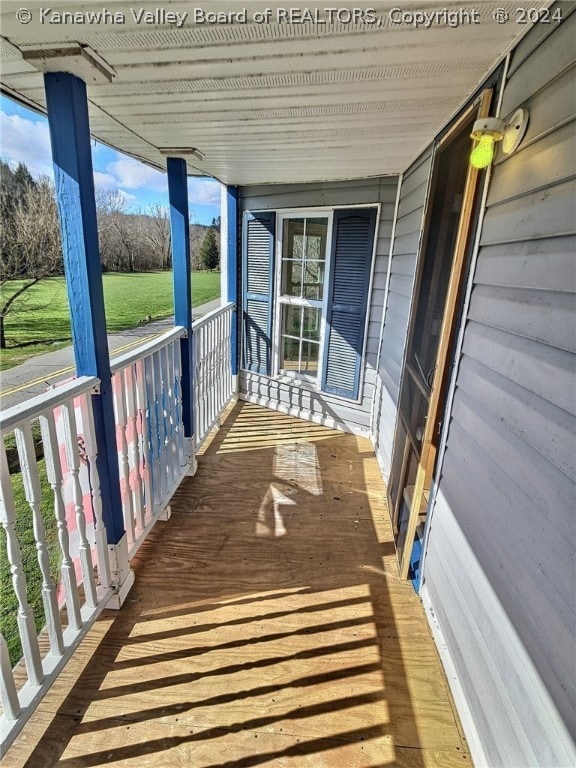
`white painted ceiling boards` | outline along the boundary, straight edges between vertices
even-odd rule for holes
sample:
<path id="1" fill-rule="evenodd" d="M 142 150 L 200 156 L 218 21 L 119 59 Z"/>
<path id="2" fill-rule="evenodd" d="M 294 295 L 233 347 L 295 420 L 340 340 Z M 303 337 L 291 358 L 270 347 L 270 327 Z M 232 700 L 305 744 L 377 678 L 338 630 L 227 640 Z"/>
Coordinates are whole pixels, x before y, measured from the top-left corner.
<path id="1" fill-rule="evenodd" d="M 22 54 L 44 46 L 57 48 L 72 42 L 88 46 L 116 73 L 110 83 L 88 85 L 91 126 L 94 137 L 163 169 L 162 147 L 198 147 L 205 159 L 189 158 L 189 173 L 211 175 L 227 183 L 242 184 L 324 181 L 400 173 L 443 125 L 525 27 L 514 20 L 518 2 L 435 3 L 427 2 L 354 2 L 329 18 L 328 3 L 229 2 L 206 0 L 202 3 L 174 2 L 54 2 L 50 6 L 29 0 L 5 1 L 1 5 L 1 81 L 4 92 L 44 111 L 45 107 L 42 75 Z M 246 22 L 194 23 L 195 10 L 226 13 L 246 9 Z M 99 22 L 49 23 L 64 12 L 93 13 L 109 11 Z M 319 22 L 287 23 L 284 13 L 307 7 L 318 12 Z M 477 14 L 478 23 L 450 24 L 449 12 L 463 9 Z M 186 17 L 180 26 L 147 15 L 158 10 Z M 417 27 L 410 21 L 416 11 L 429 13 L 433 23 Z M 370 15 L 348 21 L 353 8 L 374 8 L 377 21 Z M 497 23 L 492 16 L 498 7 L 511 15 L 509 23 Z M 19 23 L 15 13 L 24 6 L 31 11 L 31 22 Z M 271 22 L 256 23 L 253 15 L 271 8 Z"/>

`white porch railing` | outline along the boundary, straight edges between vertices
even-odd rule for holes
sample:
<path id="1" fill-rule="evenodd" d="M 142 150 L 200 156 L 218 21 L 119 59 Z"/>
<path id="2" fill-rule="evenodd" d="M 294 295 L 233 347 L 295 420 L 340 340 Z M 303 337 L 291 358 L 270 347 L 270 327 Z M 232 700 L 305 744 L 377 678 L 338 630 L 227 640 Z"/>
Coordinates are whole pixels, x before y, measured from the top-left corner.
<path id="1" fill-rule="evenodd" d="M 231 323 L 234 304 L 230 303 L 208 314 L 193 324 L 193 330 L 195 373 L 195 445 L 196 449 L 200 446 L 218 419 L 234 393 L 230 363 Z"/>
<path id="2" fill-rule="evenodd" d="M 17 608 L 9 642 L 22 650 L 23 662 L 13 674 L 6 638 L 0 634 L 0 696 L 3 712 L 0 721 L 2 744 L 10 743 L 58 674 L 112 593 L 109 558 L 101 505 L 91 394 L 99 382 L 95 377 L 83 377 L 3 412 L 0 421 L 2 439 L 0 447 L 0 518 L 5 538 L 5 556 L 9 564 Z M 36 613 L 47 630 L 39 640 L 25 572 L 37 567 L 37 578 L 41 583 L 42 607 L 36 606 Z M 47 496 L 54 513 L 53 546 L 58 547 L 59 583 L 54 581 L 43 513 Z M 34 541 L 28 546 L 36 551 L 37 565 L 22 560 L 23 539 L 31 533 Z M 19 465 L 21 485 L 15 487 L 7 455 L 7 443 L 13 464 Z M 37 452 L 39 442 L 43 449 Z"/>
<path id="3" fill-rule="evenodd" d="M 5 536 L 5 556 L 10 567 L 15 611 L 9 639 L 0 635 L 0 715 L 1 757 L 34 710 L 118 585 L 113 585 L 96 462 L 97 452 L 91 397 L 100 382 L 96 377 L 81 377 L 0 414 L 0 520 Z M 186 330 L 178 326 L 149 343 L 111 361 L 122 510 L 129 555 L 131 559 L 167 506 L 193 460 L 193 447 L 183 430 L 180 341 Z M 200 446 L 234 393 L 230 365 L 232 303 L 194 322 L 195 446 Z M 35 581 L 41 583 L 41 606 L 32 607 L 25 572 L 31 563 L 23 563 L 22 552 L 25 538 L 32 536 L 36 562 Z M 12 663 L 22 652 L 23 660 L 12 670 Z M 39 636 L 36 627 L 44 625 L 46 629 Z M 45 512 L 48 503 L 54 515 Z M 0 540 L 0 559 L 4 556 Z M 53 565 L 58 560 L 57 576 Z"/>
<path id="4" fill-rule="evenodd" d="M 114 410 L 117 429 L 121 493 L 125 529 L 127 534 L 129 557 L 133 557 L 150 529 L 163 512 L 186 472 L 192 459 L 190 447 L 186 445 L 182 420 L 180 339 L 187 333 L 183 327 L 177 327 L 139 348 L 112 361 Z"/>

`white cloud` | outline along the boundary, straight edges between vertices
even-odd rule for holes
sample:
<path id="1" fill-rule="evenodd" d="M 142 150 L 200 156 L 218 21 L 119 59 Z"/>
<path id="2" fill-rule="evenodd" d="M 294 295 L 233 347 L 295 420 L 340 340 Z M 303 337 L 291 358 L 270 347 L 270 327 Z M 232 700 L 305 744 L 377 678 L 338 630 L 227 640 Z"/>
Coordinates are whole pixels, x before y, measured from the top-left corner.
<path id="1" fill-rule="evenodd" d="M 94 173 L 95 185 L 109 192 L 120 193 L 128 208 L 135 209 L 148 206 L 155 197 L 163 206 L 167 197 L 167 178 L 166 174 L 132 158 L 116 155 L 117 158 L 105 164 L 103 154 L 114 150 L 97 145 L 93 147 Z M 14 169 L 20 161 L 25 163 L 34 178 L 44 174 L 53 179 L 53 169 L 48 124 L 46 120 L 34 120 L 14 114 L 10 115 L 0 111 L 0 157 Z M 196 206 L 220 206 L 220 183 L 209 178 L 189 177 L 188 182 L 189 200 L 191 211 Z"/>
<path id="2" fill-rule="evenodd" d="M 107 173 L 115 177 L 119 186 L 129 189 L 144 189 L 155 192 L 166 192 L 167 188 L 167 183 L 166 174 L 152 168 L 134 159 L 126 157 L 110 163 L 106 167 Z"/>
<path id="3" fill-rule="evenodd" d="M 116 178 L 110 174 L 97 171 L 93 172 L 95 186 L 100 188 L 108 192 L 113 192 L 117 191 L 118 187 L 118 182 Z"/>
<path id="4" fill-rule="evenodd" d="M 212 179 L 206 179 L 194 177 L 188 179 L 188 185 L 189 201 L 191 208 L 195 205 L 205 205 L 220 206 L 220 183 Z"/>
<path id="5" fill-rule="evenodd" d="M 13 169 L 21 162 L 25 163 L 33 177 L 47 175 L 53 178 L 53 169 L 48 124 L 44 122 L 27 119 L 15 114 L 11 115 L 0 112 L 0 155 Z"/>

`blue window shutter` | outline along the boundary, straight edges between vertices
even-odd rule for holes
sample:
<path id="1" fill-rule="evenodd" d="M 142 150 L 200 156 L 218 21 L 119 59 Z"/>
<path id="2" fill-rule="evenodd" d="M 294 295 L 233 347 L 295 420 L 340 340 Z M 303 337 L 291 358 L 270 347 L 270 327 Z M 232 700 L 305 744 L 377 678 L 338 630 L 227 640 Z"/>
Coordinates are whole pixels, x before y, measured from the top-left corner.
<path id="1" fill-rule="evenodd" d="M 376 208 L 339 210 L 334 213 L 332 244 L 332 261 L 329 288 L 322 388 L 325 392 L 352 399 L 358 398 L 370 275 L 375 231 Z"/>
<path id="2" fill-rule="evenodd" d="M 244 213 L 243 226 L 243 365 L 246 370 L 268 375 L 271 371 L 271 350 L 273 291 L 275 212 Z"/>

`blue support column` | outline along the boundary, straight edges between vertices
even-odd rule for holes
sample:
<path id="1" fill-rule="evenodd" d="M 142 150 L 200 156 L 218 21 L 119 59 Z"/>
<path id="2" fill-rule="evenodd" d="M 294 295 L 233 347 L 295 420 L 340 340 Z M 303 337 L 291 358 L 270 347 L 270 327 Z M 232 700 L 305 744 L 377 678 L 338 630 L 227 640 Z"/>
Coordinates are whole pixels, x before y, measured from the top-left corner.
<path id="1" fill-rule="evenodd" d="M 227 293 L 226 300 L 235 304 L 235 308 L 232 315 L 231 324 L 231 372 L 233 376 L 237 377 L 239 365 L 238 361 L 239 351 L 238 326 L 238 239 L 237 222 L 238 188 L 234 186 L 228 186 L 226 190 L 226 209 L 225 213 L 227 221 Z"/>
<path id="2" fill-rule="evenodd" d="M 110 545 L 117 545 L 124 534 L 110 368 L 97 225 L 86 89 L 85 83 L 73 75 L 65 73 L 47 73 L 44 77 L 60 225 L 77 375 L 98 376 L 101 382 L 100 393 L 93 397 L 95 428 L 98 451 L 97 464 L 101 486 L 103 517 Z"/>
<path id="3" fill-rule="evenodd" d="M 185 437 L 191 439 L 194 434 L 194 401 L 192 307 L 188 198 L 186 160 L 170 156 L 167 160 L 168 183 L 170 210 L 174 294 L 175 324 L 187 328 L 187 337 L 181 340 L 183 421 Z"/>

